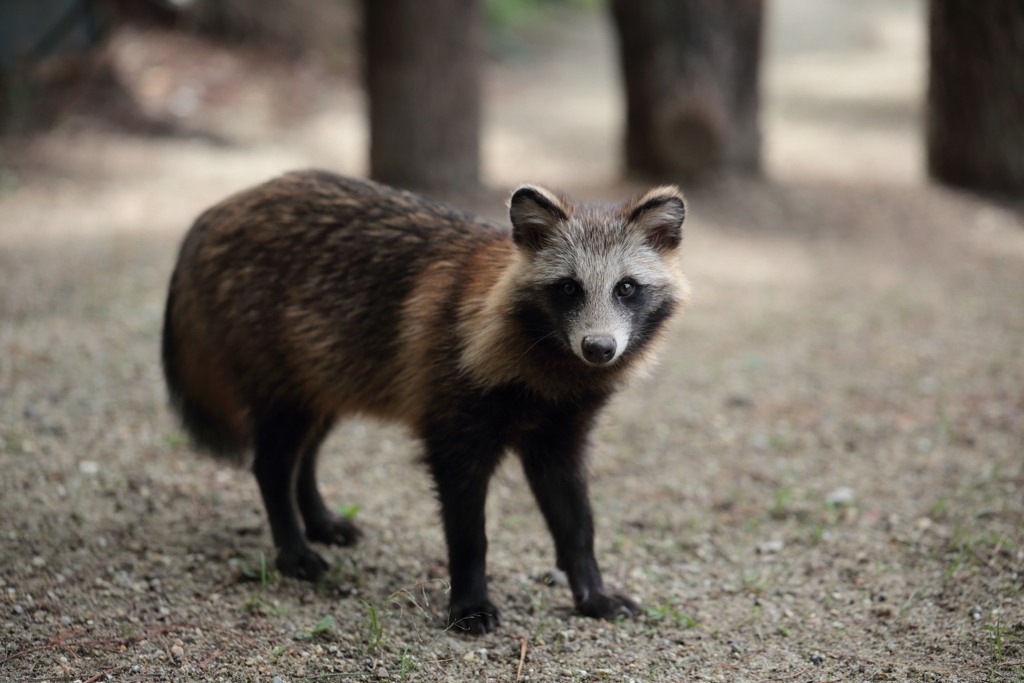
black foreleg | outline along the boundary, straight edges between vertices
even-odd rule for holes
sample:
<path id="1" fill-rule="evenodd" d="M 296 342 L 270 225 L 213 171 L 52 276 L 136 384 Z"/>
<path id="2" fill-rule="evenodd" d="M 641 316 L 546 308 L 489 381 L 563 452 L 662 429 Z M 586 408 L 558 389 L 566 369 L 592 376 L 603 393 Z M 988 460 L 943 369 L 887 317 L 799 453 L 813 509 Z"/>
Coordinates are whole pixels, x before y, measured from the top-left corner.
<path id="1" fill-rule="evenodd" d="M 577 609 L 586 616 L 609 619 L 621 616 L 632 616 L 639 613 L 639 605 L 627 595 L 604 587 L 593 549 L 594 530 L 586 480 L 585 449 L 592 416 L 577 412 L 552 417 L 547 426 L 533 432 L 524 440 L 519 449 L 526 476 L 554 539 L 558 568 L 567 574 Z"/>
<path id="2" fill-rule="evenodd" d="M 452 430 L 441 427 L 431 430 L 437 436 L 425 438 L 427 448 L 426 459 L 434 479 L 440 503 L 444 529 L 447 541 L 451 590 L 448 626 L 474 634 L 482 634 L 495 630 L 500 623 L 499 609 L 489 600 L 486 573 L 485 505 L 489 480 L 502 454 L 503 448 L 492 435 L 475 434 L 463 425 L 454 439 Z"/>

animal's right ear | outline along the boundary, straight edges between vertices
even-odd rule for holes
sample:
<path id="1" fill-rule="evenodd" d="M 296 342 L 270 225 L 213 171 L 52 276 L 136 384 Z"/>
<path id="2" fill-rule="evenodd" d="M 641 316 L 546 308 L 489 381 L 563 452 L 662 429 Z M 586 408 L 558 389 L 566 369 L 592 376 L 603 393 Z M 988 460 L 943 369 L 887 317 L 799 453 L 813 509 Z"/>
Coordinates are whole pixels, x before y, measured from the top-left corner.
<path id="1" fill-rule="evenodd" d="M 512 227 L 512 238 L 516 244 L 531 251 L 542 248 L 556 228 L 559 222 L 567 220 L 567 214 L 558 198 L 553 193 L 536 186 L 525 185 L 518 188 L 513 194 L 509 203 L 509 210 Z"/>

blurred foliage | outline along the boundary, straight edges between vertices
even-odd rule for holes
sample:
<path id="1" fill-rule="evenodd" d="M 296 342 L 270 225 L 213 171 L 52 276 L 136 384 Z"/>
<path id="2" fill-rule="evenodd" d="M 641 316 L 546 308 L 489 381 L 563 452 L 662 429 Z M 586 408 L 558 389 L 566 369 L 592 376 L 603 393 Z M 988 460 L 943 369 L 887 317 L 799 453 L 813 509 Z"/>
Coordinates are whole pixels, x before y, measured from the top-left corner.
<path id="1" fill-rule="evenodd" d="M 539 44 L 550 43 L 551 36 L 545 38 L 534 35 L 548 23 L 558 13 L 601 10 L 608 4 L 606 0 L 484 0 L 484 18 L 486 26 L 486 51 L 491 57 L 504 61 L 515 61 L 534 57 Z"/>
<path id="2" fill-rule="evenodd" d="M 552 9 L 571 7 L 587 9 L 601 7 L 606 4 L 606 0 L 485 0 L 485 15 L 488 26 L 493 29 L 524 24 L 533 21 L 540 20 Z"/>

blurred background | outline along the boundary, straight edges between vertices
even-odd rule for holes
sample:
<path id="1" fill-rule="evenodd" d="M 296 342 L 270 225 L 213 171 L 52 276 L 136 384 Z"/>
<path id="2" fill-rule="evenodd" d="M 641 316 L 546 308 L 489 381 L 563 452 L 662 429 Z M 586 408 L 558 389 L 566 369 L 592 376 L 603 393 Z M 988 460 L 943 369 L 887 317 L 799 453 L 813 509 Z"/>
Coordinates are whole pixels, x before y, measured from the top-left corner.
<path id="1" fill-rule="evenodd" d="M 8 0 L 0 10 L 0 128 L 3 132 L 2 183 L 9 188 L 41 161 L 30 143 L 46 135 L 64 138 L 86 131 L 185 140 L 222 151 L 277 144 L 290 149 L 293 158 L 266 172 L 312 164 L 437 192 L 507 187 L 525 179 L 569 186 L 610 186 L 625 177 L 698 183 L 736 172 L 775 179 L 804 178 L 922 184 L 929 175 L 957 185 L 1020 196 L 1024 189 L 1020 36 L 1021 17 L 1012 4 L 978 4 L 924 0 L 727 0 L 648 0 L 606 3 L 599 0 L 444 0 L 439 2 L 327 0 Z"/>
<path id="2" fill-rule="evenodd" d="M 182 636 L 187 661 L 171 660 L 151 639 L 70 659 L 82 680 L 119 667 L 137 667 L 146 681 L 201 661 L 232 679 L 406 670 L 407 654 L 460 680 L 510 680 L 529 640 L 523 679 L 554 680 L 548 661 L 622 680 L 721 680 L 741 671 L 750 680 L 1012 680 L 1024 665 L 1024 105 L 1024 3 L 1004 0 L 0 0 L 0 589 L 0 638 L 16 657 L 0 673 L 35 680 L 59 665 L 47 647 L 65 629 L 89 630 L 82 639 L 124 638 L 126 620 L 148 634 L 171 623 L 202 623 L 204 634 Z M 540 579 L 552 563 L 549 539 L 517 466 L 504 467 L 494 479 L 488 503 L 489 567 L 496 602 L 507 606 L 505 630 L 480 641 L 438 636 L 446 572 L 434 498 L 410 440 L 395 428 L 353 421 L 338 425 L 318 473 L 329 501 L 358 509 L 367 541 L 334 554 L 341 577 L 324 598 L 295 581 L 245 582 L 239 567 L 257 567 L 271 546 L 252 475 L 194 453 L 167 409 L 158 349 L 167 282 L 181 238 L 198 214 L 231 193 L 289 170 L 312 166 L 413 188 L 507 223 L 505 200 L 518 182 L 547 183 L 582 199 L 622 199 L 655 183 L 678 182 L 689 199 L 682 259 L 695 299 L 670 332 L 658 369 L 617 395 L 596 429 L 591 464 L 599 559 L 607 582 L 639 595 L 647 609 L 637 622 L 609 625 L 573 617 L 567 592 Z M 367 607 L 403 590 L 422 593 L 434 607 L 386 614 L 383 647 L 365 639 Z M 337 636 L 319 654 L 292 639 L 331 614 Z M 206 624 L 231 625 L 246 638 L 222 644 Z"/>

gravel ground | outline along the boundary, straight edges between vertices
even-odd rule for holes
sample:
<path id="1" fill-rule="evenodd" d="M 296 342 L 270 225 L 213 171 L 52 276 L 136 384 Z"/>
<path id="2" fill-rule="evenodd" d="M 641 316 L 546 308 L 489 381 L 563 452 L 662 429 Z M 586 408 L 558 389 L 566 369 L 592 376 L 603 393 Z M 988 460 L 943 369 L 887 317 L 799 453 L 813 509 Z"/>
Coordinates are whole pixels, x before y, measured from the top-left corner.
<path id="1" fill-rule="evenodd" d="M 167 409 L 157 354 L 163 298 L 178 241 L 194 215 L 227 193 L 287 169 L 314 164 L 361 172 L 359 96 L 341 87 L 289 129 L 248 127 L 244 143 L 141 139 L 86 127 L 57 132 L 31 143 L 0 197 L 0 680 L 207 680 L 634 681 L 1019 680 L 1024 674 L 1024 471 L 1024 220 L 1019 210 L 922 182 L 913 87 L 920 60 L 901 47 L 916 4 L 869 2 L 882 38 L 865 42 L 856 30 L 815 63 L 813 50 L 771 52 L 766 122 L 769 181 L 733 180 L 691 190 L 684 261 L 697 297 L 675 326 L 660 363 L 613 402 L 596 433 L 591 469 L 599 559 L 608 583 L 639 596 L 646 611 L 638 619 L 611 623 L 575 617 L 569 592 L 552 574 L 551 541 L 514 461 L 496 476 L 488 507 L 490 585 L 506 621 L 497 633 L 473 639 L 443 632 L 447 567 L 436 506 L 414 442 L 394 427 L 362 422 L 342 423 L 325 446 L 321 478 L 325 497 L 356 515 L 367 537 L 354 549 L 324 549 L 336 568 L 319 587 L 283 578 L 266 569 L 272 548 L 254 479 L 191 451 Z M 580 20 L 551 67 L 494 65 L 485 165 L 495 188 L 523 179 L 552 182 L 580 195 L 621 196 L 635 189 L 615 182 L 615 145 L 597 143 L 578 182 L 563 160 L 583 145 L 569 113 L 536 128 L 502 103 L 532 98 L 540 112 L 583 65 L 594 70 L 590 123 L 612 141 L 619 122 L 609 58 L 587 51 L 607 48 L 608 32 L 593 20 Z M 821 62 L 850 83 L 891 62 L 860 113 L 835 117 L 836 101 L 809 87 Z M 774 35 L 799 34 L 807 3 L 779 1 Z M 500 219 L 503 188 L 464 201 Z M 519 141 L 533 151 L 518 165 L 501 159 Z M 797 107 L 813 91 L 832 107 Z M 873 143 L 889 150 L 889 165 L 868 153 Z"/>

